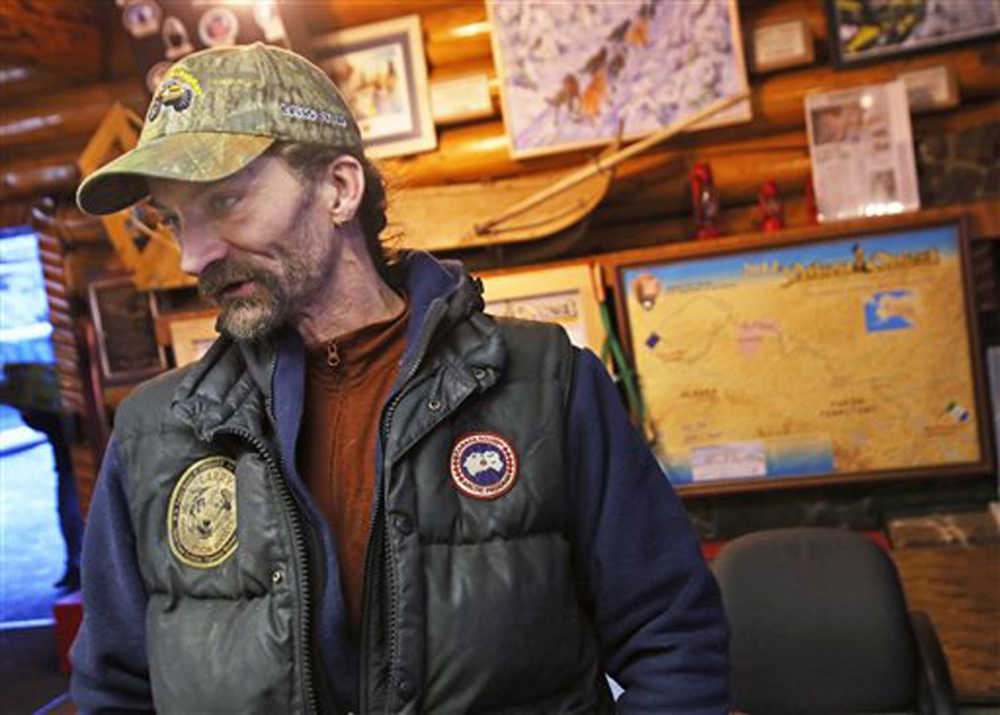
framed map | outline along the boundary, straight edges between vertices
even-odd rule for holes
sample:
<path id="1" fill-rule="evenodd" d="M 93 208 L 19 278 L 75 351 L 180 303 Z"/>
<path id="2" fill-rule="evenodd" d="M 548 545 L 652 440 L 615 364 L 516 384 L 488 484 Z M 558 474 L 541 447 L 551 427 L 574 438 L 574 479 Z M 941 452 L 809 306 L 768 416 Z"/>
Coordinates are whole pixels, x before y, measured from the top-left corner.
<path id="1" fill-rule="evenodd" d="M 564 328 L 573 344 L 582 348 L 589 348 L 600 356 L 605 336 L 600 313 L 600 303 L 595 286 L 597 279 L 590 263 L 583 263 L 574 265 L 499 272 L 485 272 L 478 274 L 484 285 L 485 312 L 500 316 L 556 323 Z"/>
<path id="2" fill-rule="evenodd" d="M 967 241 L 958 223 L 846 236 L 827 226 L 808 242 L 759 244 L 751 248 L 706 249 L 704 255 L 616 266 L 620 319 L 636 366 L 647 414 L 656 432 L 656 455 L 671 482 L 682 490 L 705 492 L 864 479 L 984 472 L 990 470 L 989 426 L 969 282 Z"/>
<path id="3" fill-rule="evenodd" d="M 907 0 L 903 2 L 885 2 L 878 0 L 826 0 L 832 54 L 835 64 L 850 65 L 879 60 L 923 50 L 934 50 L 966 40 L 981 39 L 1000 34 L 1000 0 Z"/>
<path id="4" fill-rule="evenodd" d="M 668 2 L 629 0 L 621 2 L 540 2 L 528 0 L 487 1 L 492 30 L 493 54 L 499 80 L 503 115 L 512 157 L 520 158 L 605 144 L 621 135 L 628 141 L 678 122 L 717 101 L 748 90 L 736 0 L 701 0 L 697 2 Z M 695 128 L 750 120 L 750 101 L 745 99 Z"/>

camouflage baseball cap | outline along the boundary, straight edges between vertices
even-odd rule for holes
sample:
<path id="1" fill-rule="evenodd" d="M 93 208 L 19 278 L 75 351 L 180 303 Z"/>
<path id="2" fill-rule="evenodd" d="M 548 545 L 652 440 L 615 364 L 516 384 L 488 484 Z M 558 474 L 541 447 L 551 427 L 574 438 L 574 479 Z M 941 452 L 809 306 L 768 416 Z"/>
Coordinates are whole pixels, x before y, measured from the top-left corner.
<path id="1" fill-rule="evenodd" d="M 188 55 L 168 70 L 153 97 L 136 147 L 86 177 L 77 191 L 77 202 L 84 211 L 96 215 L 119 211 L 149 195 L 146 177 L 202 182 L 219 180 L 238 172 L 267 150 L 277 140 L 312 143 L 360 151 L 362 144 L 359 129 L 342 94 L 322 70 L 294 52 L 257 42 L 252 45 L 209 49 Z"/>

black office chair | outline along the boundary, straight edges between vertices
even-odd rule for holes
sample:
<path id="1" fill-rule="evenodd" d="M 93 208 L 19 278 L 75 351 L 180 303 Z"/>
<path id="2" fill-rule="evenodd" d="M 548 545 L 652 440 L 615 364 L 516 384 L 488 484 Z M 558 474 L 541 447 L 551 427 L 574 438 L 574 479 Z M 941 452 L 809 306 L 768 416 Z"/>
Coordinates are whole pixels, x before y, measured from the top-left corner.
<path id="1" fill-rule="evenodd" d="M 731 541 L 719 553 L 712 566 L 718 579 L 731 629 L 731 671 L 732 707 L 750 715 L 791 715 L 906 712 L 955 714 L 957 709 L 950 673 L 933 626 L 925 613 L 908 611 L 895 565 L 880 548 L 856 533 L 833 529 L 797 528 L 752 533 Z"/>

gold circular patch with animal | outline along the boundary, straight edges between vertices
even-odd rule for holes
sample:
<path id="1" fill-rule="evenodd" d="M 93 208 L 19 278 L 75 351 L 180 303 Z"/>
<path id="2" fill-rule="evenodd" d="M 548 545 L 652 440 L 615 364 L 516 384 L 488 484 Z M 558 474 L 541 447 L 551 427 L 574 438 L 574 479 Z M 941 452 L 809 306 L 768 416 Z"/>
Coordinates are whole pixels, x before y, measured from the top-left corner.
<path id="1" fill-rule="evenodd" d="M 213 456 L 199 460 L 187 468 L 175 485 L 169 501 L 167 520 L 169 546 L 174 555 L 185 564 L 200 568 L 214 567 L 225 561 L 237 548 L 237 518 L 235 461 L 223 456 Z"/>

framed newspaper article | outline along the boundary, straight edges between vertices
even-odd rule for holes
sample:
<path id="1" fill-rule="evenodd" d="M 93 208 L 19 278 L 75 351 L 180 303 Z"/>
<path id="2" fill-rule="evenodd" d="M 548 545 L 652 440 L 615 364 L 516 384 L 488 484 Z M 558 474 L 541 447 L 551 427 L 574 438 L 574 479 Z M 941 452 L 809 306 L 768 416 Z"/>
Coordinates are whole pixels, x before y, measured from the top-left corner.
<path id="1" fill-rule="evenodd" d="M 805 99 L 807 128 L 818 219 L 822 222 L 908 212 L 920 209 L 920 202 L 910 116 L 906 87 L 901 80 L 886 83 L 861 86 L 833 92 L 808 94 Z"/>
<path id="2" fill-rule="evenodd" d="M 589 348 L 600 356 L 605 336 L 600 313 L 600 302 L 596 286 L 597 279 L 592 265 L 587 262 L 573 265 L 478 273 L 484 285 L 485 312 L 495 315 L 561 324 L 575 346 Z"/>
<path id="3" fill-rule="evenodd" d="M 918 224 L 875 232 L 846 234 L 834 227 L 814 228 L 808 240 L 762 238 L 751 243 L 722 240 L 703 250 L 691 249 L 681 259 L 670 253 L 615 265 L 619 317 L 635 365 L 646 410 L 656 436 L 655 453 L 669 479 L 680 491 L 712 492 L 873 479 L 989 472 L 992 462 L 984 383 L 969 280 L 968 244 L 960 223 Z"/>
<path id="4" fill-rule="evenodd" d="M 521 158 L 606 144 L 621 135 L 626 141 L 675 124 L 720 100 L 748 90 L 738 9 L 735 0 L 704 0 L 700 2 L 532 2 L 528 0 L 488 0 L 487 7 L 492 27 L 493 54 L 500 86 L 502 111 L 512 158 Z M 750 120 L 750 101 L 745 99 L 695 129 Z"/>
<path id="5" fill-rule="evenodd" d="M 918 51 L 939 49 L 966 40 L 983 39 L 1000 34 L 1000 0 L 911 0 L 907 2 L 883 2 L 879 0 L 826 0 L 831 54 L 836 65 L 852 65 L 885 59 Z"/>
<path id="6" fill-rule="evenodd" d="M 434 149 L 438 143 L 432 118 L 422 31 L 418 14 L 399 18 L 341 30 L 315 38 L 312 45 L 312 59 L 332 78 L 347 100 L 360 128 L 367 156 L 377 158 L 404 155 Z"/>

